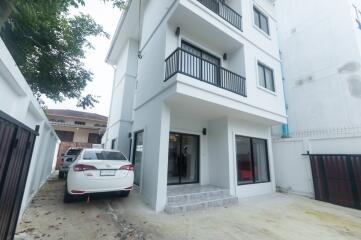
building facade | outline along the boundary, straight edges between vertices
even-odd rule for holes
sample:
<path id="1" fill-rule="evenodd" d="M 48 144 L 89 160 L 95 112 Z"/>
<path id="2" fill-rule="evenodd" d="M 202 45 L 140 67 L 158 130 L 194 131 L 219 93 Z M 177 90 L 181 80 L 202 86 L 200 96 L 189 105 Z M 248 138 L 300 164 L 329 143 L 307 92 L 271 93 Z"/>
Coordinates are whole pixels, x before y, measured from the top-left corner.
<path id="1" fill-rule="evenodd" d="M 231 196 L 240 198 L 275 192 L 275 181 L 272 150 L 271 131 L 272 126 L 286 123 L 286 115 L 278 41 L 274 2 L 270 0 L 231 0 L 225 1 L 207 0 L 169 0 L 149 1 L 131 0 L 120 21 L 106 61 L 115 67 L 115 73 L 112 100 L 107 131 L 103 139 L 104 144 L 108 147 L 114 146 L 129 156 L 135 165 L 135 182 L 145 202 L 158 212 L 170 206 L 170 186 L 185 187 L 189 184 L 196 186 L 215 186 L 223 189 Z"/>
<path id="2" fill-rule="evenodd" d="M 104 116 L 97 114 L 78 111 L 69 110 L 61 109 L 47 109 L 46 112 L 48 119 L 55 131 L 61 141 L 57 155 L 56 168 L 57 170 L 60 167 L 62 154 L 64 154 L 69 148 L 73 147 L 86 148 L 90 148 L 93 146 L 101 144 L 102 138 L 106 130 L 108 118 Z"/>
<path id="3" fill-rule="evenodd" d="M 314 197 L 313 179 L 309 157 L 304 155 L 308 152 L 312 154 L 359 154 L 361 147 L 361 29 L 361 2 L 356 0 L 336 1 L 328 1 L 324 0 L 314 1 L 310 0 L 302 1 L 291 0 L 287 1 L 277 1 L 276 6 L 279 24 L 279 36 L 284 74 L 284 82 L 287 107 L 289 133 L 283 132 L 279 127 L 273 130 L 274 142 L 275 169 L 277 177 L 277 185 L 281 190 Z"/>

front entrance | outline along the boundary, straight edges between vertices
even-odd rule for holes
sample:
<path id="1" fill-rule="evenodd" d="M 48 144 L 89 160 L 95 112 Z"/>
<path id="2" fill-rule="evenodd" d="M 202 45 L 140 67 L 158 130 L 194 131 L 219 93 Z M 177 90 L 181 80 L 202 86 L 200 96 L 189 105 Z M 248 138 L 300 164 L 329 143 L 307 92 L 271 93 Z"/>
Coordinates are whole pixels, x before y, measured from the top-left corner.
<path id="1" fill-rule="evenodd" d="M 168 185 L 199 183 L 199 147 L 200 143 L 199 136 L 195 135 L 186 134 L 178 133 L 170 133 L 169 142 L 169 147 L 168 170 Z"/>

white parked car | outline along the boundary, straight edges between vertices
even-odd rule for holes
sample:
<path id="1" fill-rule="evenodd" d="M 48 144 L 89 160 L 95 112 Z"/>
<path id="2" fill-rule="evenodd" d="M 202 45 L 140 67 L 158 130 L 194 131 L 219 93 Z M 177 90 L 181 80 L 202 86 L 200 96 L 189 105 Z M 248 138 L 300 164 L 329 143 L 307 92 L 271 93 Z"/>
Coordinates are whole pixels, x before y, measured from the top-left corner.
<path id="1" fill-rule="evenodd" d="M 71 202 L 75 196 L 80 196 L 94 193 L 111 192 L 119 192 L 122 197 L 127 197 L 132 189 L 134 178 L 134 167 L 121 152 L 112 150 L 96 149 L 84 149 L 70 167 L 67 178 L 64 196 L 64 202 Z"/>

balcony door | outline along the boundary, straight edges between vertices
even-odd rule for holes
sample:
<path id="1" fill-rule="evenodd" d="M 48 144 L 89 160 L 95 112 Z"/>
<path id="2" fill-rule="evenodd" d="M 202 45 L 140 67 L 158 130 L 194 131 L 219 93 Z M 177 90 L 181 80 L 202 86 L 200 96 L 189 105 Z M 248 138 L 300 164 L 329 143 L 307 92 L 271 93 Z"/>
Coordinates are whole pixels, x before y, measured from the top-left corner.
<path id="1" fill-rule="evenodd" d="M 199 136 L 195 135 L 184 134 L 178 133 L 170 133 L 169 142 L 169 147 L 168 170 L 168 185 L 186 184 L 195 183 L 199 183 Z"/>
<path id="2" fill-rule="evenodd" d="M 181 65 L 183 69 L 181 69 L 182 72 L 189 73 L 192 77 L 196 77 L 200 80 L 216 85 L 220 86 L 220 66 L 221 60 L 217 57 L 201 49 L 200 49 L 185 41 L 182 41 L 181 48 L 185 51 L 182 51 L 183 56 L 182 61 L 185 61 Z"/>

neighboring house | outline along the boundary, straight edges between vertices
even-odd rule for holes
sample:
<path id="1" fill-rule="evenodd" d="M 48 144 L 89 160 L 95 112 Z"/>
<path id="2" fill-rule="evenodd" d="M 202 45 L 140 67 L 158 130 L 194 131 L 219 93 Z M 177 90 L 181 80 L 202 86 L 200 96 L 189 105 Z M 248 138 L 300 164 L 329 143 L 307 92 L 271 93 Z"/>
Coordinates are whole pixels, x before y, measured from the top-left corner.
<path id="1" fill-rule="evenodd" d="M 312 154 L 361 154 L 361 26 L 361 2 L 354 0 L 333 1 L 323 0 L 306 0 L 302 1 L 289 0 L 276 2 L 279 25 L 279 35 L 284 74 L 284 82 L 288 113 L 289 133 L 283 132 L 278 128 L 274 130 L 274 151 L 277 186 L 282 190 L 314 197 L 313 178 L 311 168 L 309 157 L 301 155 L 308 152 Z M 350 195 L 348 183 L 350 178 L 344 173 L 352 169 L 348 167 L 346 157 L 338 157 L 337 159 L 327 160 L 324 167 L 327 177 L 333 178 L 333 182 L 329 184 L 330 189 L 328 194 L 330 198 L 335 194 L 335 202 L 339 203 L 344 196 Z M 358 177 L 361 170 L 361 161 L 357 167 L 353 165 L 353 170 L 357 173 L 354 177 Z M 321 188 L 316 181 L 316 190 Z M 357 184 L 361 195 L 361 184 Z M 281 138 L 282 134 L 286 138 Z"/>
<path id="2" fill-rule="evenodd" d="M 59 148 L 58 159 L 56 167 L 57 169 L 59 167 L 61 156 L 69 147 L 92 147 L 93 144 L 101 144 L 101 140 L 104 133 L 106 129 L 107 123 L 108 118 L 104 116 L 92 113 L 78 111 L 58 109 L 47 109 L 46 113 L 50 122 L 61 141 L 61 143 Z"/>
<path id="3" fill-rule="evenodd" d="M 231 0 L 224 1 L 208 0 L 168 0 L 146 1 L 132 0 L 126 9 L 119 23 L 106 61 L 115 67 L 115 74 L 111 107 L 107 131 L 103 139 L 104 143 L 107 147 L 115 147 L 130 156 L 135 166 L 135 182 L 145 202 L 158 212 L 175 206 L 170 195 L 175 190 L 189 189 L 188 184 L 192 183 L 194 188 L 209 185 L 223 189 L 230 196 L 241 198 L 275 192 L 275 182 L 271 135 L 271 127 L 286 122 L 286 117 L 275 13 L 274 1 L 268 0 L 247 1 Z M 208 204 L 206 198 L 197 201 L 204 205 Z M 175 188 L 169 185 L 180 185 Z"/>

